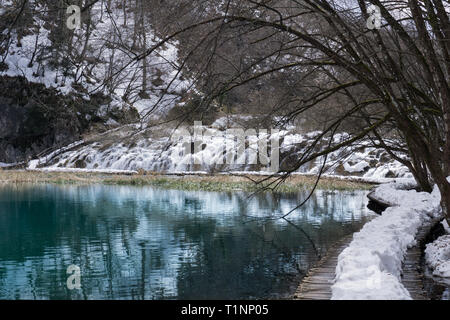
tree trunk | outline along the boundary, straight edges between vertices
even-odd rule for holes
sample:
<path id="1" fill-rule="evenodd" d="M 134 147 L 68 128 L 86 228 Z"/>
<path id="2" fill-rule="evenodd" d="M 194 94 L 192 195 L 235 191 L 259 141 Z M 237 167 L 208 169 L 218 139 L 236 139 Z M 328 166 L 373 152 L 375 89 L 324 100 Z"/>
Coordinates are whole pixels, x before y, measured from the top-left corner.
<path id="1" fill-rule="evenodd" d="M 449 224 L 450 226 L 450 185 L 448 182 L 446 185 L 442 186 L 439 187 L 441 195 L 441 205 L 443 212 L 445 218 Z"/>
<path id="2" fill-rule="evenodd" d="M 431 192 L 433 188 L 429 178 L 427 169 L 425 166 L 425 170 L 422 166 L 418 165 L 417 165 L 416 161 L 413 161 L 414 165 L 413 166 L 413 170 L 411 170 L 412 173 L 417 183 L 421 190 L 427 192 Z"/>

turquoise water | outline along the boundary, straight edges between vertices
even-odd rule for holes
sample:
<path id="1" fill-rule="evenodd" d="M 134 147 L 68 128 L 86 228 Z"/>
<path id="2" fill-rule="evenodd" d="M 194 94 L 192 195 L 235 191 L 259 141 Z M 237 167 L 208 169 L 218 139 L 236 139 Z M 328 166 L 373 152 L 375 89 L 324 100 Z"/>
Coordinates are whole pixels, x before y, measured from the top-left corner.
<path id="1" fill-rule="evenodd" d="M 249 198 L 246 193 L 193 192 L 141 187 L 93 185 L 89 186 L 23 185 L 19 186 L 4 186 L 0 188 L 0 299 L 227 299 L 286 298 L 293 293 L 301 278 L 331 244 L 340 238 L 359 229 L 372 214 L 366 207 L 366 192 L 318 192 L 304 207 L 288 217 L 289 221 L 276 218 L 297 205 L 305 196 L 301 191 L 298 195 L 263 194 Z M 79 266 L 81 288 L 70 290 L 67 286 L 67 268 L 71 265 Z"/>

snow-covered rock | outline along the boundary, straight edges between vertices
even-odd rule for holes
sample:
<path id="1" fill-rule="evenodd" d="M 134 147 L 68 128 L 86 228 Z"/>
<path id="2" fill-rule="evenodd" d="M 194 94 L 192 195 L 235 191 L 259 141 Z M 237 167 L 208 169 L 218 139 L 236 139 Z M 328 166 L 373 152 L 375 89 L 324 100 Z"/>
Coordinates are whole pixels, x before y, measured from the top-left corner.
<path id="1" fill-rule="evenodd" d="M 357 172 L 363 172 L 366 168 L 370 167 L 368 162 L 364 161 L 362 161 L 354 165 L 351 165 L 346 162 L 344 165 L 345 170 L 350 173 Z"/>
<path id="2" fill-rule="evenodd" d="M 425 251 L 425 258 L 427 263 L 433 271 L 433 275 L 446 278 L 450 278 L 450 235 L 445 235 L 440 237 L 432 243 L 428 244 Z"/>
<path id="3" fill-rule="evenodd" d="M 247 135 L 246 140 L 250 143 L 245 148 L 245 158 L 241 157 L 232 163 L 228 162 L 228 149 L 224 147 L 234 143 L 226 133 L 227 126 L 232 125 L 232 129 L 238 128 L 239 119 L 235 117 L 230 119 L 220 118 L 210 127 L 203 126 L 203 138 L 190 137 L 190 143 L 200 142 L 203 147 L 199 150 L 194 150 L 193 154 L 185 152 L 186 139 L 176 140 L 169 138 L 174 136 L 174 128 L 167 127 L 150 128 L 141 135 L 135 135 L 136 128 L 132 125 L 113 130 L 90 142 L 86 141 L 79 147 L 45 157 L 46 161 L 40 161 L 39 167 L 77 168 L 81 162 L 84 168 L 93 169 L 145 170 L 150 171 L 171 173 L 176 172 L 196 172 L 200 171 L 215 172 L 244 171 L 249 172 L 273 172 L 269 165 L 261 163 L 261 152 L 257 147 L 259 141 L 266 141 L 267 145 L 272 138 L 279 140 L 279 155 L 280 171 L 288 171 L 309 147 L 320 132 L 313 132 L 301 134 L 292 128 L 277 131 L 267 130 L 267 133 L 255 131 L 256 135 Z M 412 178 L 411 174 L 403 165 L 393 160 L 386 161 L 385 154 L 369 146 L 369 141 L 362 141 L 355 148 L 359 151 L 353 152 L 351 148 L 341 151 L 336 151 L 328 155 L 325 175 L 345 177 L 358 177 L 374 181 L 385 182 L 392 178 L 408 179 Z M 315 175 L 323 165 L 323 158 L 321 157 L 300 167 L 294 173 Z M 334 137 L 335 143 L 339 143 L 340 139 L 347 136 L 343 133 Z M 272 151 L 268 151 L 266 157 L 272 157 Z M 322 143 L 326 145 L 327 140 L 324 136 Z M 182 128 L 192 131 L 190 126 Z M 194 159 L 200 160 L 195 164 Z M 316 147 L 320 149 L 324 145 Z"/>

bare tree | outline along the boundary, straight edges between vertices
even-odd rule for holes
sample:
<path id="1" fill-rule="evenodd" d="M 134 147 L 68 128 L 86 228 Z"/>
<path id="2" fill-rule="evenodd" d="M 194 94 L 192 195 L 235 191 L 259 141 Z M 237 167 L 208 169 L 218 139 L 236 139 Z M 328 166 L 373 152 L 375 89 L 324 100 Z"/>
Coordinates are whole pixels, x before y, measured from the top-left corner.
<path id="1" fill-rule="evenodd" d="M 204 98 L 195 106 L 205 114 L 218 106 L 233 106 L 229 112 L 249 112 L 268 120 L 279 119 L 278 125 L 307 117 L 315 117 L 323 131 L 288 170 L 288 174 L 309 162 L 350 146 L 363 139 L 371 140 L 373 146 L 384 150 L 409 169 L 422 189 L 430 192 L 434 182 L 442 194 L 442 208 L 450 221 L 450 183 L 446 180 L 450 173 L 450 26 L 448 1 L 442 0 L 366 0 L 169 0 L 135 0 L 121 1 L 101 0 L 106 10 L 117 8 L 123 15 L 120 27 L 111 17 L 112 29 L 96 57 L 100 61 L 104 47 L 110 48 L 107 77 L 99 87 L 112 91 L 120 85 L 124 90 L 123 100 L 132 102 L 140 93 L 144 98 L 158 67 L 151 66 L 150 55 L 155 55 L 159 49 L 175 40 L 179 42 L 180 61 L 172 62 L 178 77 L 182 71 L 200 91 Z M 63 75 L 74 65 L 88 75 L 95 64 L 85 61 L 93 58 L 89 48 L 95 23 L 89 17 L 94 5 L 100 0 L 78 1 L 84 15 L 83 34 L 76 36 L 64 27 L 66 1 L 35 0 L 49 11 L 42 15 L 50 30 L 51 48 L 41 47 L 33 53 L 31 61 L 54 60 Z M 17 1 L 2 33 L 2 62 L 6 59 L 11 41 L 11 32 L 23 18 L 31 11 L 31 2 Z M 162 40 L 149 49 L 146 30 L 150 21 Z M 373 18 L 369 5 L 378 10 L 382 19 L 380 28 L 368 28 L 367 22 Z M 324 145 L 323 140 L 331 141 L 334 133 L 344 129 L 350 134 L 344 139 Z M 76 47 L 82 50 L 73 55 Z M 170 83 L 162 91 L 170 90 Z"/>
<path id="2" fill-rule="evenodd" d="M 334 117 L 328 120 L 323 132 L 300 158 L 290 172 L 310 161 L 350 145 L 364 138 L 372 141 L 375 147 L 384 149 L 394 158 L 408 167 L 424 191 L 431 191 L 432 183 L 436 183 L 442 195 L 442 208 L 450 221 L 450 184 L 446 179 L 450 174 L 450 27 L 448 2 L 441 0 L 356 1 L 292 0 L 257 0 L 235 1 L 230 0 L 218 5 L 216 1 L 209 1 L 211 10 L 192 10 L 191 19 L 187 18 L 185 24 L 177 24 L 163 41 L 135 59 L 140 60 L 163 44 L 173 39 L 191 41 L 186 50 L 185 60 L 191 75 L 198 75 L 199 84 L 214 64 L 229 64 L 215 82 L 209 76 L 207 92 L 211 101 L 249 83 L 264 82 L 274 74 L 287 71 L 301 79 L 302 84 L 293 89 L 303 88 L 282 103 L 273 105 L 272 111 L 282 115 L 285 121 L 292 120 L 311 110 L 338 101 L 337 97 L 344 97 L 344 105 L 333 109 Z M 316 148 L 322 139 L 331 135 L 349 119 L 353 119 L 356 125 L 348 138 L 321 149 Z M 369 29 L 366 22 L 371 18 L 366 2 L 381 12 L 381 28 Z M 240 37 L 244 40 L 243 49 L 235 51 L 236 55 L 223 57 L 221 48 Z M 206 1 L 192 1 L 192 8 L 203 8 Z M 238 55 L 246 61 L 238 64 Z"/>

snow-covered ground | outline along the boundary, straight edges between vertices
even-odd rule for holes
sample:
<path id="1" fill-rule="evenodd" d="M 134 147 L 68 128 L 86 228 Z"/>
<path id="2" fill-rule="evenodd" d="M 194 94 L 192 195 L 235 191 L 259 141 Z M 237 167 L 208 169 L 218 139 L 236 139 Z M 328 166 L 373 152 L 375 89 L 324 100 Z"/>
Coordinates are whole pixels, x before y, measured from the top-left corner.
<path id="1" fill-rule="evenodd" d="M 13 167 L 20 164 L 16 163 L 6 163 L 0 162 L 0 169 L 3 168 L 8 168 Z"/>
<path id="2" fill-rule="evenodd" d="M 432 243 L 428 244 L 425 251 L 425 258 L 427 265 L 431 268 L 433 276 L 444 278 L 450 278 L 450 228 L 446 220 L 443 220 L 442 224 L 447 234 L 442 236 L 437 239 Z"/>
<path id="3" fill-rule="evenodd" d="M 30 6 L 34 7 L 36 13 L 33 18 L 33 28 L 39 32 L 32 32 L 18 39 L 16 31 L 12 32 L 11 44 L 5 58 L 6 70 L 0 71 L 0 75 L 13 77 L 18 76 L 24 77 L 30 82 L 43 84 L 48 88 L 53 88 L 64 95 L 74 92 L 85 92 L 84 99 L 89 100 L 89 94 L 102 92 L 112 98 L 112 102 L 100 108 L 99 115 L 109 108 L 123 108 L 132 106 L 137 109 L 142 116 L 146 115 L 149 110 L 154 110 L 153 114 L 159 114 L 173 107 L 180 99 L 180 93 L 191 85 L 188 80 L 182 80 L 183 75 L 179 71 L 177 65 L 178 51 L 176 42 L 166 43 L 166 45 L 145 58 L 147 80 L 143 81 L 141 61 L 135 61 L 135 56 L 110 44 L 120 43 L 123 47 L 132 48 L 132 35 L 135 30 L 134 19 L 125 20 L 122 7 L 123 1 L 110 1 L 111 7 L 106 15 L 102 2 L 95 3 L 91 9 L 91 32 L 86 40 L 87 32 L 83 29 L 77 29 L 71 41 L 71 56 L 78 57 L 85 56 L 81 62 L 73 62 L 69 68 L 55 67 L 53 62 L 47 58 L 39 60 L 40 56 L 54 46 L 51 40 L 51 30 L 44 14 L 49 10 L 46 6 L 30 0 Z M 157 37 L 153 30 L 149 28 L 146 33 L 146 42 L 142 50 L 154 47 L 161 39 Z M 146 96 L 138 94 L 143 82 L 147 82 Z M 0 15 L 13 4 L 9 1 L 3 4 L 4 8 L 0 10 Z M 62 65 L 67 62 L 65 57 L 54 58 Z M 106 79 L 111 79 L 109 84 L 104 83 Z M 127 103 L 121 99 L 126 96 Z M 80 91 L 79 86 L 85 89 Z"/>
<path id="4" fill-rule="evenodd" d="M 439 218 L 441 214 L 439 189 L 435 187 L 432 193 L 418 192 L 414 190 L 403 190 L 407 185 L 400 183 L 381 184 L 375 191 L 376 197 L 394 205 L 390 207 L 380 216 L 367 223 L 360 232 L 355 233 L 352 242 L 338 257 L 335 282 L 332 287 L 332 299 L 362 300 L 367 299 L 393 299 L 410 300 L 411 296 L 401 282 L 402 264 L 407 249 L 415 244 L 415 236 L 421 226 L 433 219 Z"/>

